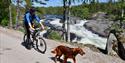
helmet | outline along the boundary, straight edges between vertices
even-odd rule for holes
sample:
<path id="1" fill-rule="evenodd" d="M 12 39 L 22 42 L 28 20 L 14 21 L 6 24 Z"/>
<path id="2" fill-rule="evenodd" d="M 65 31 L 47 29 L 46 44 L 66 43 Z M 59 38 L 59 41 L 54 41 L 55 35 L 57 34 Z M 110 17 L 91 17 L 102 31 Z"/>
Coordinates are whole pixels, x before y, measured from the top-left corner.
<path id="1" fill-rule="evenodd" d="M 36 11 L 34 7 L 32 7 L 28 10 L 32 13 Z"/>

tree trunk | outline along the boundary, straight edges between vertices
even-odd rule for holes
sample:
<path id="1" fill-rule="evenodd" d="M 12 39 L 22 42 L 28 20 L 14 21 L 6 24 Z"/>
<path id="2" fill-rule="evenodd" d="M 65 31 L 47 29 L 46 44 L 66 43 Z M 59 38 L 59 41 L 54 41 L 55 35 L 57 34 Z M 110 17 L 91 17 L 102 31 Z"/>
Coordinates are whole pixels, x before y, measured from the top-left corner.
<path id="1" fill-rule="evenodd" d="M 125 49 L 122 43 L 124 43 L 120 41 L 119 34 L 117 34 L 117 31 L 113 30 L 111 30 L 110 33 L 113 33 L 115 36 L 117 40 L 118 50 L 118 52 L 117 52 L 120 58 L 124 60 L 125 60 Z"/>
<path id="2" fill-rule="evenodd" d="M 122 8 L 121 11 L 121 18 L 120 22 L 120 26 L 123 30 L 123 24 L 124 12 L 124 3 L 125 5 L 124 0 L 121 0 L 122 5 L 121 8 Z"/>
<path id="3" fill-rule="evenodd" d="M 9 28 L 12 28 L 12 16 L 11 7 L 11 3 L 9 6 L 9 19 L 10 17 L 9 22 Z"/>
<path id="4" fill-rule="evenodd" d="M 63 25 L 63 29 L 65 29 L 65 32 L 63 36 L 65 41 L 68 42 L 70 42 L 70 31 L 69 28 L 70 30 L 69 23 L 70 23 L 69 19 L 70 21 L 69 16 L 70 18 L 69 13 L 70 15 L 69 9 L 70 11 L 69 7 L 71 2 L 69 1 L 71 0 L 63 0 L 63 5 L 64 11 L 63 15 L 64 13 L 63 22 L 64 20 Z M 66 30 L 66 28 L 67 28 L 67 29 Z"/>
<path id="5" fill-rule="evenodd" d="M 65 25 L 66 19 L 66 2 L 67 1 L 63 0 L 63 9 L 64 7 L 63 13 L 64 17 L 63 15 L 63 30 L 64 28 L 63 33 L 64 33 L 63 36 L 63 40 L 67 41 L 66 40 L 66 29 Z"/>
<path id="6" fill-rule="evenodd" d="M 70 42 L 70 12 L 71 4 L 71 0 L 69 0 L 68 5 L 68 14 L 67 27 L 67 34 L 68 42 Z"/>
<path id="7" fill-rule="evenodd" d="M 17 11 L 16 21 L 16 25 L 15 29 L 17 29 L 19 25 L 19 0 L 17 0 L 17 8 L 16 13 Z"/>
<path id="8" fill-rule="evenodd" d="M 124 9 L 122 9 L 122 15 L 121 15 L 123 18 L 124 14 Z"/>
<path id="9" fill-rule="evenodd" d="M 123 29 L 123 21 L 124 13 L 124 9 L 121 10 L 121 14 L 120 25 L 121 29 Z"/>

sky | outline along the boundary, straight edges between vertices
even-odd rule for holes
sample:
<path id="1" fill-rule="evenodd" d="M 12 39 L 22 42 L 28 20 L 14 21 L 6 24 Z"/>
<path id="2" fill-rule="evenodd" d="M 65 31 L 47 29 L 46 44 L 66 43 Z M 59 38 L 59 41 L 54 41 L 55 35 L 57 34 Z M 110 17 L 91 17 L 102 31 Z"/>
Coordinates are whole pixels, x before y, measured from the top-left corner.
<path id="1" fill-rule="evenodd" d="M 47 7 L 52 6 L 54 7 L 57 6 L 63 6 L 63 0 L 49 0 L 49 1 L 45 3 L 47 4 L 43 6 Z M 81 2 L 77 2 L 74 4 L 73 2 L 72 5 L 78 5 L 83 3 Z"/>
<path id="2" fill-rule="evenodd" d="M 62 1 L 64 0 L 49 0 L 47 3 L 46 1 L 47 5 L 43 5 L 47 7 L 50 6 L 63 6 L 63 5 Z M 79 5 L 83 3 L 81 2 L 79 2 L 75 1 L 77 2 L 70 4 L 73 5 Z M 107 2 L 107 0 L 98 0 L 101 2 Z"/>
<path id="3" fill-rule="evenodd" d="M 62 1 L 64 0 L 50 0 L 46 2 L 45 1 L 46 5 L 42 5 L 38 3 L 35 3 L 34 1 L 33 6 L 38 7 L 46 7 L 53 6 L 51 7 L 59 6 L 63 6 L 63 2 Z M 76 2 L 74 3 L 70 4 L 72 5 L 79 5 L 83 3 L 81 2 Z M 20 0 L 24 2 L 21 4 L 20 4 L 23 8 L 25 4 L 26 6 L 25 0 Z M 16 4 L 16 0 L 11 0 L 13 4 L 17 5 Z M 98 0 L 101 2 L 107 2 L 109 0 Z"/>

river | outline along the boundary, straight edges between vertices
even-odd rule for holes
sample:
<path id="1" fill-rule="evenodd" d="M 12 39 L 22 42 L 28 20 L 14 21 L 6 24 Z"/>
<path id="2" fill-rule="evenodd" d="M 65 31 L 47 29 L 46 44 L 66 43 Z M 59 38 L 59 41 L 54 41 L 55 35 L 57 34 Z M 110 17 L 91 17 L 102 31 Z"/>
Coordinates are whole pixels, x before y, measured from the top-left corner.
<path id="1" fill-rule="evenodd" d="M 107 42 L 107 39 L 99 36 L 99 35 L 95 34 L 85 28 L 83 25 L 87 22 L 87 20 L 81 20 L 79 22 L 75 24 L 70 24 L 70 32 L 75 34 L 77 37 L 73 40 L 73 42 L 83 43 L 83 44 L 92 44 L 92 45 L 95 45 L 97 47 L 101 48 L 101 49 L 105 49 L 106 48 L 106 42 Z M 48 23 L 49 22 L 49 24 L 46 25 L 53 25 L 57 27 L 62 27 L 62 23 L 59 22 L 60 20 L 55 18 L 54 19 L 52 19 L 52 21 L 49 22 L 48 20 L 46 22 Z M 48 21 L 48 22 L 47 22 Z"/>

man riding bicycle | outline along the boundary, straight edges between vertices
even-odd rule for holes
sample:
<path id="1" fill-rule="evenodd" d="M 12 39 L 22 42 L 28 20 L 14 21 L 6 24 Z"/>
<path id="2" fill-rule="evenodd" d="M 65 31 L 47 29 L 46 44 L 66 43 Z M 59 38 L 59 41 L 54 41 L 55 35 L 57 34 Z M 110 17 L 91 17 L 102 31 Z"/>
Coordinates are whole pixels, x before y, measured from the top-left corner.
<path id="1" fill-rule="evenodd" d="M 28 49 L 31 49 L 31 47 L 27 46 L 32 43 L 30 40 L 30 36 L 31 32 L 33 32 L 35 30 L 33 22 L 34 18 L 39 24 L 40 22 L 40 24 L 43 30 L 44 28 L 44 27 L 40 19 L 35 13 L 35 11 L 36 11 L 34 7 L 32 7 L 25 13 L 24 18 L 24 25 L 27 36 L 28 39 L 27 42 L 23 42 L 27 45 L 24 46 Z"/>

